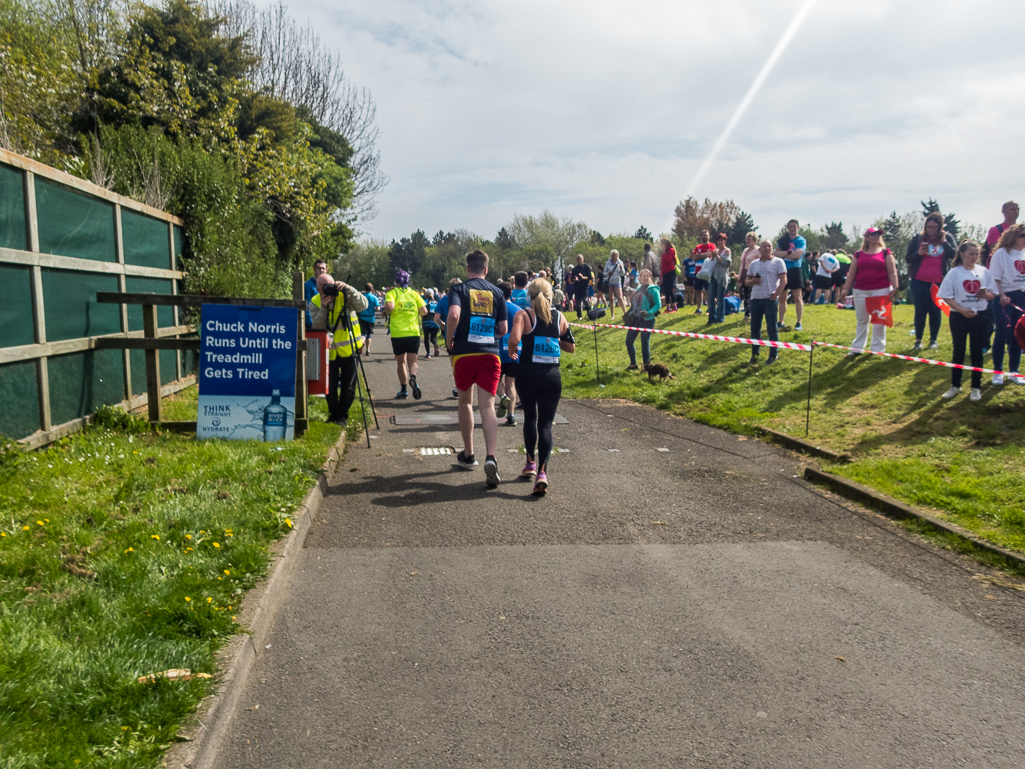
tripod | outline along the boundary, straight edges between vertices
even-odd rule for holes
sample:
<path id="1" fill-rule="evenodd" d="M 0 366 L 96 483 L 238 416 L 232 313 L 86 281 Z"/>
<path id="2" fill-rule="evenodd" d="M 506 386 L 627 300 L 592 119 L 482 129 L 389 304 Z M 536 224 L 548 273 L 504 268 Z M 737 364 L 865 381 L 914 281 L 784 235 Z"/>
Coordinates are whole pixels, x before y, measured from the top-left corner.
<path id="1" fill-rule="evenodd" d="M 370 405 L 376 429 L 380 429 L 376 414 L 376 410 L 372 399 L 371 392 L 357 341 L 360 337 L 355 331 L 348 313 L 347 304 L 344 295 L 340 295 L 343 301 L 338 320 L 343 323 L 343 329 L 349 334 L 349 338 L 354 340 L 352 354 L 356 362 L 356 383 L 365 433 L 369 449 L 371 446 L 363 392 L 364 385 L 366 390 L 366 398 Z M 338 322 L 330 329 L 332 338 Z M 363 383 L 361 386 L 360 377 L 361 372 L 363 377 Z"/>

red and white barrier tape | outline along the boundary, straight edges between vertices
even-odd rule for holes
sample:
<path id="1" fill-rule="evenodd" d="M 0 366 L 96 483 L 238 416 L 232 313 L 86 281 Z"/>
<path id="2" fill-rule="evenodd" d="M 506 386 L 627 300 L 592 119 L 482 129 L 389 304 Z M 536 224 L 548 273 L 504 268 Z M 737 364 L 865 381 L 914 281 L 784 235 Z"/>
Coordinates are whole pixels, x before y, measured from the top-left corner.
<path id="1" fill-rule="evenodd" d="M 700 339 L 704 339 L 784 349 L 811 352 L 812 346 L 836 349 L 881 356 L 972 372 L 1005 374 L 1005 371 L 968 366 L 954 363 L 898 354 L 863 350 L 835 344 L 813 341 L 811 345 L 763 340 L 756 340 L 748 338 L 705 334 L 654 328 L 649 329 L 610 324 L 595 324 L 569 323 L 570 326 L 591 329 L 596 326 L 600 329 L 606 328 L 638 331 Z"/>
<path id="2" fill-rule="evenodd" d="M 791 350 L 804 351 L 811 351 L 811 345 L 783 342 L 776 342 L 739 337 L 703 334 L 654 328 L 649 329 L 608 324 L 593 324 L 600 328 L 608 328 L 630 330 L 693 338 L 745 344 L 755 346 L 772 347 Z M 592 324 L 570 323 L 568 325 L 589 329 L 593 328 Z"/>

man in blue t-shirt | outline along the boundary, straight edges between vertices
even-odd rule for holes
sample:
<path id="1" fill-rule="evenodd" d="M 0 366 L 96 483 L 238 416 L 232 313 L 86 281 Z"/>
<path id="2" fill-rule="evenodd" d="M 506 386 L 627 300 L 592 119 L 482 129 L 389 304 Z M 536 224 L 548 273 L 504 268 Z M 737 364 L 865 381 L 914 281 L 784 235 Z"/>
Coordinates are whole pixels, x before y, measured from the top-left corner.
<path id="1" fill-rule="evenodd" d="M 317 286 L 317 278 L 321 275 L 327 273 L 327 263 L 324 259 L 319 259 L 314 262 L 314 269 L 313 276 L 304 283 L 304 298 L 307 306 L 319 292 Z M 305 313 L 305 327 L 307 331 L 312 331 L 312 316 L 308 309 Z"/>
<path id="2" fill-rule="evenodd" d="M 520 271 L 514 274 L 514 281 L 515 285 L 511 293 L 511 302 L 522 309 L 529 307 L 530 303 L 529 297 L 526 288 L 528 281 L 528 274 L 524 271 Z"/>
<path id="3" fill-rule="evenodd" d="M 787 289 L 795 304 L 796 320 L 793 330 L 798 331 L 802 330 L 804 279 L 802 271 L 802 265 L 807 245 L 805 238 L 798 234 L 799 224 L 796 219 L 791 219 L 787 225 L 787 231 L 778 241 L 773 255 L 783 260 L 787 270 Z M 777 330 L 791 330 L 784 323 L 787 307 L 787 301 L 784 296 L 779 304 Z"/>
<path id="4" fill-rule="evenodd" d="M 365 337 L 363 353 L 369 355 L 373 332 L 375 324 L 376 313 L 380 306 L 380 300 L 374 293 L 374 289 L 372 284 L 368 282 L 362 295 L 367 299 L 368 304 L 367 309 L 357 314 L 360 326 L 360 333 Z"/>

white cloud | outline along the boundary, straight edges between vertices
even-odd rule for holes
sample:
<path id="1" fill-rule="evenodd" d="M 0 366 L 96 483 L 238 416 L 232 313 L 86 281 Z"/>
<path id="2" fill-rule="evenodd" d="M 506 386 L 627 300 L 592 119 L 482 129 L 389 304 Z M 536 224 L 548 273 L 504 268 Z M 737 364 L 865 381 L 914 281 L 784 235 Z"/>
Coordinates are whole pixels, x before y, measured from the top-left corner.
<path id="1" fill-rule="evenodd" d="M 465 228 L 490 237 L 517 212 L 551 211 L 585 221 L 602 232 L 665 228 L 680 196 L 802 1 L 723 0 L 714 4 L 692 0 L 607 0 L 585 4 L 560 0 L 445 2 L 292 0 L 293 16 L 311 19 L 324 40 L 343 55 L 350 79 L 369 88 L 377 103 L 383 169 L 393 180 L 379 199 L 379 215 L 366 229 L 377 238 L 398 238 L 420 227 L 429 232 Z M 995 222 L 1002 201 L 1020 195 L 1025 108 L 1020 102 L 1025 70 L 1018 6 L 1007 0 L 819 0 L 696 194 L 736 200 L 768 232 L 792 215 L 816 224 L 836 220 L 865 223 L 884 213 L 917 209 L 919 199 L 934 197 L 965 221 Z"/>

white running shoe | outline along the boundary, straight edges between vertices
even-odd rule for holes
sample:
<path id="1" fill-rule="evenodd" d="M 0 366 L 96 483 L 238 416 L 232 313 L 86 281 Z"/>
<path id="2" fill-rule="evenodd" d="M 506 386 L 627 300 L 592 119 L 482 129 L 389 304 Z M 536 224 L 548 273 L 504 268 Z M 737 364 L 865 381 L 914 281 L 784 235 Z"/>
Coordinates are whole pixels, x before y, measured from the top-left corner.
<path id="1" fill-rule="evenodd" d="M 969 399 L 973 402 L 977 402 L 981 400 L 982 396 L 981 390 L 978 388 L 971 388 Z"/>
<path id="2" fill-rule="evenodd" d="M 1010 381 L 1017 385 L 1025 385 L 1025 377 L 1021 376 L 1018 372 L 1012 372 L 1010 375 Z"/>
<path id="3" fill-rule="evenodd" d="M 1000 386 L 1004 385 L 1004 374 L 999 373 L 995 373 L 992 378 L 992 384 L 996 386 Z"/>
<path id="4" fill-rule="evenodd" d="M 959 388 L 951 386 L 941 397 L 945 400 L 949 400 L 955 398 L 959 393 Z"/>

